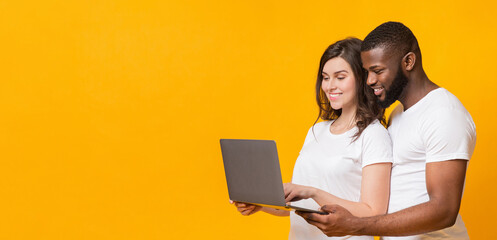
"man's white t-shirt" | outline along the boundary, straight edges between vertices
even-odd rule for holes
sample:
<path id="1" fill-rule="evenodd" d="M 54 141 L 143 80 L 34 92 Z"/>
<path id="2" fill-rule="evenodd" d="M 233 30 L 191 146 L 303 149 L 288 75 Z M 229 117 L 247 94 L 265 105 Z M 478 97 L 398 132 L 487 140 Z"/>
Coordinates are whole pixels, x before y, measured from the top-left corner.
<path id="1" fill-rule="evenodd" d="M 356 141 L 352 142 L 353 136 L 357 131 L 356 127 L 342 134 L 337 135 L 330 133 L 330 126 L 333 121 L 328 121 L 317 123 L 314 127 L 309 130 L 303 146 L 297 159 L 294 168 L 292 183 L 302 185 L 315 187 L 328 192 L 340 198 L 357 202 L 360 200 L 360 196 L 362 173 L 362 168 L 370 164 L 393 161 L 392 156 L 391 141 L 386 129 L 376 120 L 367 127 Z M 329 238 L 316 227 L 307 223 L 303 218 L 292 212 L 290 214 L 291 223 L 289 239 L 350 239 L 373 240 L 372 236 L 355 236 L 335 237 Z M 298 206 L 314 209 L 316 209 L 320 206 L 312 199 L 305 199 L 291 204 Z"/>
<path id="2" fill-rule="evenodd" d="M 455 96 L 442 87 L 432 91 L 410 108 L 403 112 L 401 104 L 393 111 L 388 129 L 393 145 L 393 154 L 394 162 L 392 170 L 391 187 L 391 192 L 388 212 L 391 213 L 429 201 L 426 185 L 425 167 L 428 163 L 459 159 L 469 160 L 472 156 L 476 140 L 476 134 L 475 125 L 469 113 Z M 401 237 L 384 237 L 381 239 L 406 239 L 413 240 L 424 239 L 469 239 L 466 229 L 459 214 L 455 225 L 441 230 L 415 236 Z"/>

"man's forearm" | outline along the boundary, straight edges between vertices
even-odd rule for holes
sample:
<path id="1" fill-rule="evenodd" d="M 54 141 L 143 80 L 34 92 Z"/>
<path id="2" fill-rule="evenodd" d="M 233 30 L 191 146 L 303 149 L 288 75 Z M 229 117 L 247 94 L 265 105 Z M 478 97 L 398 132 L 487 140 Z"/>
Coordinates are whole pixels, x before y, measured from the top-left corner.
<path id="1" fill-rule="evenodd" d="M 439 230 L 453 225 L 457 217 L 457 212 L 452 211 L 448 208 L 436 203 L 432 201 L 430 201 L 390 214 L 382 215 L 371 217 L 361 218 L 357 218 L 354 223 L 359 229 L 352 235 L 364 235 L 387 236 L 403 236 L 414 235 Z"/>

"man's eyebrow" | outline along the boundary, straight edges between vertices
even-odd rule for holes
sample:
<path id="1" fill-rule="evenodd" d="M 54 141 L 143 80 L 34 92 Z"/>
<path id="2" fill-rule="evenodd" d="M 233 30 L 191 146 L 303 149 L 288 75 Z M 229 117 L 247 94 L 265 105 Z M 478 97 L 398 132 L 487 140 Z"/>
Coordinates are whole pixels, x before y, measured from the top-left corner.
<path id="1" fill-rule="evenodd" d="M 371 70 L 375 70 L 373 69 L 380 67 L 377 65 L 372 65 L 374 66 L 371 66 L 367 69 Z"/>

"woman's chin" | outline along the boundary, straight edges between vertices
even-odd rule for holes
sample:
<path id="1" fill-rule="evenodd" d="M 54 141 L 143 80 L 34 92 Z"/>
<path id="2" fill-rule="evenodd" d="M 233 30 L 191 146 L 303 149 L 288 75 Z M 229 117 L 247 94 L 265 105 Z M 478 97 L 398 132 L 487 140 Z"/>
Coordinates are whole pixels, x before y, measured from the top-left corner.
<path id="1" fill-rule="evenodd" d="M 338 110 L 342 109 L 342 106 L 338 104 L 331 104 L 332 109 L 334 110 Z"/>

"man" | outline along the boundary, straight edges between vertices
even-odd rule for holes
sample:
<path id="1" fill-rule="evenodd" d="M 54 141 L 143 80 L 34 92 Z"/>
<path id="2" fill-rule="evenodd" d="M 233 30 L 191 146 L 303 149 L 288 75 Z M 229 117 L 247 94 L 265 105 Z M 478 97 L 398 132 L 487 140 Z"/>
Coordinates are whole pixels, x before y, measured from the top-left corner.
<path id="1" fill-rule="evenodd" d="M 328 236 L 361 235 L 392 236 L 410 236 L 401 239 L 469 239 L 464 223 L 458 213 L 464 186 L 467 163 L 473 152 L 476 140 L 475 125 L 470 115 L 456 97 L 431 81 L 423 70 L 419 45 L 413 33 L 403 24 L 396 22 L 387 22 L 374 29 L 363 41 L 361 51 L 363 66 L 368 72 L 367 83 L 374 91 L 378 98 L 378 103 L 383 107 L 388 107 L 397 99 L 401 104 L 391 113 L 388 130 L 393 141 L 394 164 L 392 169 L 391 194 L 388 214 L 373 217 L 361 218 L 353 216 L 345 209 L 337 205 L 324 205 L 322 210 L 330 213 L 325 215 L 297 212 L 306 220 L 320 229 Z M 394 238 L 384 237 L 384 239 L 398 239 Z"/>

